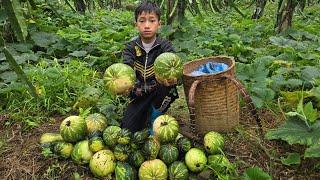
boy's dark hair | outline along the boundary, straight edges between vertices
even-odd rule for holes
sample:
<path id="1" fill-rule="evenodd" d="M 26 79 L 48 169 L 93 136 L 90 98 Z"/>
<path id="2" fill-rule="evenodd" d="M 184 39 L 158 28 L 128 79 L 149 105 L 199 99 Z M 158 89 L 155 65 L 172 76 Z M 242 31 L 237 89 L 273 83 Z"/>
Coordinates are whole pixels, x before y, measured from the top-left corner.
<path id="1" fill-rule="evenodd" d="M 158 7 L 155 3 L 147 1 L 145 1 L 141 3 L 135 10 L 135 20 L 137 23 L 138 16 L 144 12 L 148 13 L 152 13 L 153 11 L 157 16 L 159 21 L 161 16 L 161 15 L 160 11 Z"/>

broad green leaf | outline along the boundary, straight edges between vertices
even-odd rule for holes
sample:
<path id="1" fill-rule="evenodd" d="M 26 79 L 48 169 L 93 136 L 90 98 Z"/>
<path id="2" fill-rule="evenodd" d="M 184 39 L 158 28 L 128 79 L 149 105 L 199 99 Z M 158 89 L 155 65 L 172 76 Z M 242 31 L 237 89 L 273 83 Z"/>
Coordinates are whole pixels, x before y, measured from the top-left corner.
<path id="1" fill-rule="evenodd" d="M 12 68 L 17 74 L 21 79 L 29 88 L 29 90 L 33 97 L 37 98 L 38 96 L 34 87 L 30 81 L 29 80 L 27 76 L 23 71 L 19 65 L 17 63 L 10 51 L 5 47 L 4 50 L 4 54 L 5 52 L 6 59 Z"/>
<path id="2" fill-rule="evenodd" d="M 300 164 L 301 163 L 300 154 L 298 153 L 289 153 L 288 152 L 287 157 L 281 157 L 281 162 L 286 165 Z"/>
<path id="3" fill-rule="evenodd" d="M 6 0 L 2 1 L 4 8 L 5 9 L 10 22 L 17 37 L 19 41 L 24 42 L 25 42 L 27 35 L 28 35 L 26 22 L 24 17 L 23 14 L 22 8 L 20 5 L 20 1 L 16 0 Z"/>
<path id="4" fill-rule="evenodd" d="M 285 86 L 289 88 L 297 88 L 301 86 L 302 86 L 303 82 L 303 81 L 299 79 L 295 79 L 291 78 L 289 79 L 285 82 Z"/>
<path id="5" fill-rule="evenodd" d="M 16 43 L 14 44 L 10 44 L 10 46 L 16 50 L 18 52 L 23 52 L 21 53 L 28 52 L 32 52 L 31 50 L 33 46 L 32 44 L 28 43 Z"/>
<path id="6" fill-rule="evenodd" d="M 37 45 L 41 47 L 47 48 L 50 45 L 58 41 L 59 39 L 59 38 L 56 34 L 44 32 L 34 32 L 36 33 L 32 33 L 31 38 L 35 43 Z"/>
<path id="7" fill-rule="evenodd" d="M 257 167 L 253 167 L 246 169 L 246 170 L 243 175 L 243 180 L 271 180 L 272 178 L 268 173 L 264 172 L 261 168 Z"/>
<path id="8" fill-rule="evenodd" d="M 310 97 L 313 95 L 310 92 L 306 91 L 291 91 L 293 92 L 287 91 L 280 91 L 281 96 L 284 97 L 285 102 L 287 102 L 291 104 L 292 106 L 296 106 L 300 100 L 301 93 L 303 92 L 303 97 L 306 98 Z"/>
<path id="9" fill-rule="evenodd" d="M 310 130 L 308 127 L 305 123 L 297 118 L 290 118 L 284 122 L 285 123 L 281 125 L 277 128 L 269 130 L 266 134 L 266 138 L 269 140 L 275 140 L 277 139 L 285 141 L 291 145 L 293 144 L 310 145 L 316 143 L 320 137 L 320 121 L 316 121 L 315 123 L 310 126 Z"/>
<path id="10" fill-rule="evenodd" d="M 318 116 L 318 114 L 317 109 L 314 109 L 312 103 L 313 102 L 309 102 L 305 105 L 304 106 L 304 113 L 306 117 L 309 122 L 313 123 L 317 120 Z"/>
<path id="11" fill-rule="evenodd" d="M 10 68 L 9 69 L 9 64 L 7 62 L 3 62 L 1 63 L 0 64 L 0 72 L 3 71 L 9 70 Z"/>
<path id="12" fill-rule="evenodd" d="M 17 79 L 17 74 L 13 71 L 6 71 L 2 73 L 0 73 L 0 79 L 4 80 L 3 81 L 3 82 L 8 83 L 13 82 L 11 81 L 16 81 Z"/>
<path id="13" fill-rule="evenodd" d="M 320 100 L 320 86 L 312 88 L 309 92 L 309 95 L 312 96 L 316 97 L 319 102 Z"/>
<path id="14" fill-rule="evenodd" d="M 310 82 L 315 78 L 320 77 L 320 69 L 316 67 L 308 66 L 306 66 L 301 72 L 301 79 L 302 79 L 306 81 Z"/>
<path id="15" fill-rule="evenodd" d="M 298 53 L 299 57 L 300 57 L 307 60 L 315 60 L 319 58 L 319 56 L 315 54 L 307 53 L 306 54 L 302 53 Z"/>
<path id="16" fill-rule="evenodd" d="M 304 157 L 309 158 L 320 157 L 320 144 L 318 143 L 315 144 L 311 146 L 305 150 Z"/>
<path id="17" fill-rule="evenodd" d="M 88 51 L 75 51 L 69 54 L 70 55 L 76 57 L 82 57 L 86 56 L 87 52 Z"/>

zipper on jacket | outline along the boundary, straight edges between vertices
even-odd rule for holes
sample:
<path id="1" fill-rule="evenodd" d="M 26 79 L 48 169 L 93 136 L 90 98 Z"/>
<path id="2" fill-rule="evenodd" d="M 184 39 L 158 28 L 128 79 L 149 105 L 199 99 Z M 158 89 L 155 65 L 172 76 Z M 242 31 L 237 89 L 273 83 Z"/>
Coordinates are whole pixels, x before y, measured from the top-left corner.
<path id="1" fill-rule="evenodd" d="M 146 82 L 146 70 L 148 58 L 148 53 L 146 53 L 146 57 L 144 69 L 144 87 L 145 93 L 147 91 Z M 150 50 L 151 50 L 151 49 L 150 48 Z M 150 51 L 149 50 L 149 52 L 150 52 Z"/>
<path id="2" fill-rule="evenodd" d="M 146 70 L 148 59 L 148 54 L 150 53 L 147 53 L 145 49 L 143 49 L 145 48 L 141 46 L 136 42 L 137 45 L 146 52 L 146 58 L 144 68 L 143 79 L 144 77 L 144 88 L 145 92 L 147 90 L 146 87 L 147 89 L 146 84 Z M 153 48 L 157 47 L 159 44 L 157 44 L 152 47 L 151 48 L 149 51 L 150 52 Z"/>

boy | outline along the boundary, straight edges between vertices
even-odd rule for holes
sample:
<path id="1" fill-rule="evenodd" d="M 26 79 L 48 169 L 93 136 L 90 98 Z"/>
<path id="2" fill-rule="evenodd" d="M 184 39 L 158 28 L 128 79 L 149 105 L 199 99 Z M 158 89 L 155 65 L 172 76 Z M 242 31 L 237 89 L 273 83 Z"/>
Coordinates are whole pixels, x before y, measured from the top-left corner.
<path id="1" fill-rule="evenodd" d="M 163 85 L 156 81 L 154 73 L 154 69 L 153 65 L 156 57 L 165 52 L 173 52 L 174 50 L 170 42 L 166 40 L 161 39 L 157 36 L 157 32 L 160 27 L 160 11 L 154 3 L 145 1 L 138 6 L 135 11 L 135 25 L 139 32 L 139 37 L 128 43 L 123 51 L 124 63 L 129 65 L 136 71 L 137 81 L 134 88 L 130 94 L 131 100 L 125 112 L 120 127 L 129 129 L 132 133 L 143 129 L 148 126 L 152 128 L 152 125 L 155 118 L 167 111 L 170 105 L 178 96 L 177 90 L 175 86 L 177 82 L 167 83 Z"/>

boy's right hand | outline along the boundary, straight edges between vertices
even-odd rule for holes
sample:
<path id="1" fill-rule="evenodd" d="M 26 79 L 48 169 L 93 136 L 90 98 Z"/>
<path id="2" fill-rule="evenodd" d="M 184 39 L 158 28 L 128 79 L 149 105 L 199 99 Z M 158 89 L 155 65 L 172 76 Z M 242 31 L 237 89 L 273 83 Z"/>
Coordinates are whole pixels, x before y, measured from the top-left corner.
<path id="1" fill-rule="evenodd" d="M 156 79 L 160 84 L 164 84 L 163 85 L 168 87 L 171 86 L 177 85 L 178 80 L 176 79 L 178 78 L 174 78 L 167 80 L 168 79 L 162 80 L 160 80 L 156 75 Z"/>

